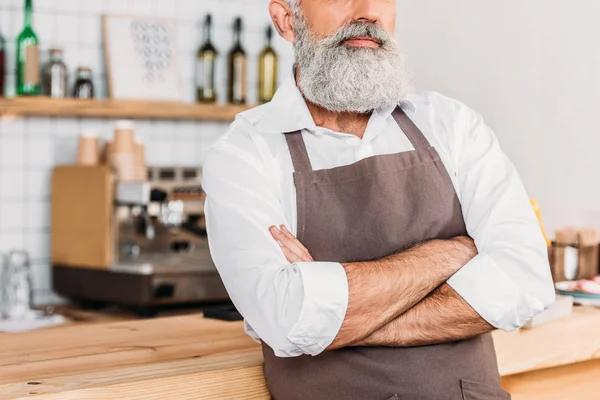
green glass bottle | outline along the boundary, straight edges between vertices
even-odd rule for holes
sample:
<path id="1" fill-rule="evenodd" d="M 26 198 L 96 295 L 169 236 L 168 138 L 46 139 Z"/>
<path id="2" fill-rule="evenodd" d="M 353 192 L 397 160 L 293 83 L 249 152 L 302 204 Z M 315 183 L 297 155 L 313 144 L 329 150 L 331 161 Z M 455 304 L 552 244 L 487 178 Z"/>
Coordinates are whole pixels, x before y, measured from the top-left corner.
<path id="1" fill-rule="evenodd" d="M 258 87 L 259 95 L 259 102 L 263 103 L 271 101 L 275 93 L 277 85 L 277 75 L 278 57 L 272 46 L 272 41 L 273 31 L 271 26 L 269 26 L 266 31 L 267 45 L 261 53 L 259 57 L 259 89 Z"/>
<path id="2" fill-rule="evenodd" d="M 38 95 L 40 91 L 39 45 L 38 39 L 32 27 L 33 13 L 33 7 L 32 0 L 25 0 L 25 25 L 23 30 L 19 35 L 17 39 L 17 64 L 16 89 L 17 95 Z"/>

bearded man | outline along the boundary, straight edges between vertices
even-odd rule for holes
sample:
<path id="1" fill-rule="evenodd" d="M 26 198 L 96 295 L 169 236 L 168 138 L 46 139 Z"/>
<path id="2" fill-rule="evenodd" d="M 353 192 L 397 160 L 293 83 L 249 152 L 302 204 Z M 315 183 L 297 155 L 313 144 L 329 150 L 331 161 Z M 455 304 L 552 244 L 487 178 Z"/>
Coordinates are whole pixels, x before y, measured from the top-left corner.
<path id="1" fill-rule="evenodd" d="M 403 54 L 395 39 L 396 0 L 270 0 L 269 11 L 280 36 L 294 44 L 296 60 L 291 76 L 283 83 L 271 102 L 238 115 L 228 132 L 209 149 L 204 167 L 204 187 L 207 193 L 206 214 L 211 253 L 233 302 L 245 319 L 246 331 L 263 345 L 265 379 L 274 398 L 286 400 L 469 400 L 510 399 L 501 386 L 491 333 L 492 329 L 515 330 L 553 303 L 554 294 L 544 239 L 518 174 L 481 117 L 461 103 L 434 92 L 414 94 L 404 66 Z"/>

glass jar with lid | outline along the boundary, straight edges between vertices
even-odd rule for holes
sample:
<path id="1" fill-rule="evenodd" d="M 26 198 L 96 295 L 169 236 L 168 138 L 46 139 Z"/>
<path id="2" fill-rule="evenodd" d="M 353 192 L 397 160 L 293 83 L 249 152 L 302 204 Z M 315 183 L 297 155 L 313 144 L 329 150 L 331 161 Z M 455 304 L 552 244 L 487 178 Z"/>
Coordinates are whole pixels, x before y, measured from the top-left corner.
<path id="1" fill-rule="evenodd" d="M 77 76 L 74 88 L 73 94 L 75 98 L 86 99 L 94 99 L 94 86 L 92 80 L 92 69 L 85 67 L 79 67 L 77 70 Z"/>
<path id="2" fill-rule="evenodd" d="M 63 53 L 62 49 L 50 49 L 50 61 L 46 66 L 43 73 L 43 82 L 44 94 L 48 95 L 54 98 L 64 98 L 68 96 L 68 73 L 67 68 L 63 61 Z"/>

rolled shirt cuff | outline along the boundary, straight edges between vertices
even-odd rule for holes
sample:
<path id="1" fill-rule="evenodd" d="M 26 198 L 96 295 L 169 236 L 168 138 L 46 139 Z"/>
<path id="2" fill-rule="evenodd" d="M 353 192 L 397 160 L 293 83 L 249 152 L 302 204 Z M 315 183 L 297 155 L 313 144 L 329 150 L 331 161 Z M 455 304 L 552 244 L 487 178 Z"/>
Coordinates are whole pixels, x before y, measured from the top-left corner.
<path id="1" fill-rule="evenodd" d="M 453 275 L 447 282 L 482 318 L 496 328 L 507 331 L 511 331 L 520 328 L 529 320 L 544 310 L 544 304 L 542 300 L 526 293 L 520 288 L 500 269 L 492 258 L 484 253 L 480 253 Z"/>
<path id="2" fill-rule="evenodd" d="M 348 284 L 345 270 L 340 263 L 328 262 L 298 262 L 293 265 L 299 269 L 301 274 L 304 288 L 304 294 L 303 301 L 298 322 L 293 327 L 288 335 L 288 339 L 302 350 L 303 354 L 317 355 L 324 351 L 333 341 L 341 328 L 346 313 L 348 302 Z"/>

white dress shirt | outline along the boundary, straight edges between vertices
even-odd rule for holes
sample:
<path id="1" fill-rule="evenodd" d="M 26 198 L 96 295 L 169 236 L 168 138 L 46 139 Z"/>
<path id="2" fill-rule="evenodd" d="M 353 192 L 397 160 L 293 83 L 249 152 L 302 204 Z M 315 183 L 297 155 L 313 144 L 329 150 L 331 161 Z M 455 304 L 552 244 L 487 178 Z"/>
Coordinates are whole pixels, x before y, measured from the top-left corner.
<path id="1" fill-rule="evenodd" d="M 268 230 L 269 226 L 283 224 L 296 235 L 296 197 L 291 158 L 283 132 L 301 130 L 313 169 L 327 169 L 350 164 L 375 155 L 408 151 L 414 149 L 392 117 L 392 108 L 373 112 L 363 138 L 316 126 L 294 79 L 291 75 L 282 85 L 271 102 L 239 114 L 226 133 L 209 148 L 203 170 L 203 183 L 207 196 L 205 211 L 211 255 L 233 302 L 243 316 L 248 334 L 267 343 L 278 356 L 289 357 L 304 354 L 317 355 L 329 346 L 338 333 L 346 312 L 348 300 L 347 277 L 341 264 L 331 262 L 289 263 Z M 461 203 L 468 232 L 475 241 L 479 254 L 447 281 L 484 319 L 499 329 L 514 330 L 553 303 L 554 295 L 545 242 L 526 193 L 514 166 L 500 148 L 495 136 L 479 115 L 461 103 L 434 92 L 411 96 L 400 105 L 437 150 L 450 175 Z"/>

